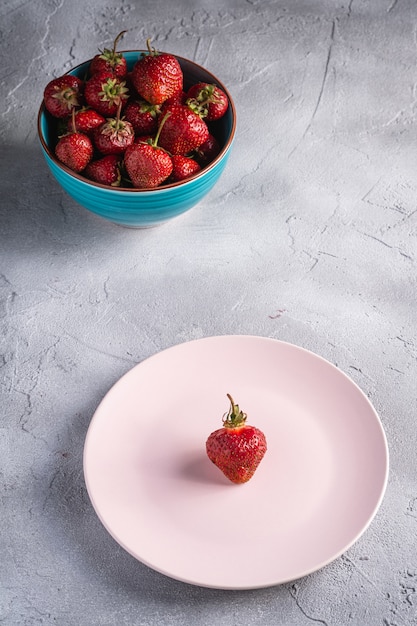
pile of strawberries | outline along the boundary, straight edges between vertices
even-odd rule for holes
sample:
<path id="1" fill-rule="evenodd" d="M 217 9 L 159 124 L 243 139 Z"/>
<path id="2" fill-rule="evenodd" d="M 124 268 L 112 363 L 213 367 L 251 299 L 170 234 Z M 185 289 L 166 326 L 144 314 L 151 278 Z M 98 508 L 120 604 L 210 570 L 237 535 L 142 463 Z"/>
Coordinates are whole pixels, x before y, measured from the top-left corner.
<path id="1" fill-rule="evenodd" d="M 212 124 L 226 113 L 229 105 L 227 95 L 217 85 L 201 82 L 185 89 L 183 72 L 176 56 L 156 51 L 147 39 L 147 52 L 141 54 L 129 73 L 124 55 L 116 50 L 118 42 L 123 35 L 124 30 L 116 38 L 112 49 L 106 49 L 91 60 L 85 80 L 67 73 L 49 82 L 44 91 L 44 103 L 46 110 L 58 121 L 57 140 L 55 148 L 56 157 L 70 169 L 96 182 L 117 187 L 151 188 L 185 179 L 198 172 L 214 159 L 220 151 L 219 142 L 211 131 Z"/>

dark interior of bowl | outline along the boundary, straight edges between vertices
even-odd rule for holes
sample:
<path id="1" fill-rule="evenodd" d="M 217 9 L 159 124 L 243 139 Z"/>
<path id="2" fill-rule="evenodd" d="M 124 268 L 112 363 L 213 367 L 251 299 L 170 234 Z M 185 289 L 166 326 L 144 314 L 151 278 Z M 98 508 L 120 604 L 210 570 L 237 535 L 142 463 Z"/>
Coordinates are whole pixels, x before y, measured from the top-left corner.
<path id="1" fill-rule="evenodd" d="M 184 77 L 184 91 L 186 91 L 194 84 L 198 82 L 207 82 L 213 84 L 217 84 L 228 96 L 230 105 L 225 115 L 219 120 L 215 122 L 210 122 L 210 132 L 217 140 L 221 148 L 220 154 L 214 159 L 213 164 L 221 157 L 223 151 L 232 137 L 235 115 L 234 106 L 230 95 L 227 89 L 217 78 L 204 68 L 186 59 L 177 56 L 176 58 L 180 64 Z M 58 140 L 59 135 L 65 132 L 67 122 L 57 119 L 52 116 L 44 109 L 42 115 L 45 116 L 46 124 L 42 124 L 42 128 L 45 142 L 51 157 L 56 160 L 54 154 L 55 146 Z M 86 61 L 68 72 L 84 80 L 87 78 L 88 68 L 90 62 Z M 142 51 L 122 51 L 127 61 L 128 71 L 131 71 Z"/>

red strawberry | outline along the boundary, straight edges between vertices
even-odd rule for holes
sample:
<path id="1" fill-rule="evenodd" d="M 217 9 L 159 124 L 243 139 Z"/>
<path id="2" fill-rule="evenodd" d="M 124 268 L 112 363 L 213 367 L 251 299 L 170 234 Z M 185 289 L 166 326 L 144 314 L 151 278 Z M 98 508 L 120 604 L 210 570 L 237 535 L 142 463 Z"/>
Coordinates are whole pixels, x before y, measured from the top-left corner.
<path id="1" fill-rule="evenodd" d="M 182 105 L 174 104 L 167 109 L 170 114 L 162 128 L 159 141 L 160 146 L 172 154 L 186 155 L 195 150 L 208 139 L 209 133 L 208 127 L 204 120 L 186 105 Z"/>
<path id="2" fill-rule="evenodd" d="M 180 65 L 175 56 L 167 53 L 161 53 L 152 48 L 149 39 L 147 41 L 148 53 L 142 55 L 135 64 L 132 71 L 132 81 L 135 88 L 140 96 L 152 104 L 161 104 L 183 88 L 183 73 Z"/>
<path id="3" fill-rule="evenodd" d="M 134 97 L 138 96 L 134 87 L 132 80 L 132 72 L 128 71 L 126 75 L 123 80 L 124 80 L 130 96 Z"/>
<path id="4" fill-rule="evenodd" d="M 122 103 L 120 102 L 116 117 L 107 119 L 103 124 L 95 129 L 93 133 L 93 140 L 96 147 L 102 154 L 121 154 L 125 152 L 126 148 L 134 142 L 135 137 L 133 128 L 131 123 L 120 117 Z"/>
<path id="5" fill-rule="evenodd" d="M 93 75 L 85 84 L 84 96 L 86 101 L 89 106 L 100 114 L 106 117 L 116 115 L 119 104 L 122 103 L 122 107 L 126 104 L 128 97 L 128 91 L 124 82 L 117 78 L 114 74 L 109 71 L 105 71 Z"/>
<path id="6" fill-rule="evenodd" d="M 197 113 L 208 122 L 220 119 L 226 112 L 228 108 L 228 97 L 219 87 L 214 84 L 210 84 L 201 82 L 192 86 L 187 93 L 187 104 Z"/>
<path id="7" fill-rule="evenodd" d="M 75 111 L 74 109 L 72 114 L 73 124 L 73 130 L 60 138 L 55 148 L 55 153 L 58 159 L 73 171 L 80 172 L 84 170 L 93 157 L 93 144 L 88 136 L 75 130 L 75 126 L 74 117 Z"/>
<path id="8" fill-rule="evenodd" d="M 153 143 L 155 140 L 155 135 L 141 135 L 135 137 L 134 143 Z"/>
<path id="9" fill-rule="evenodd" d="M 81 94 L 83 86 L 83 81 L 75 76 L 66 74 L 58 78 L 51 80 L 44 89 L 44 101 L 45 107 L 50 114 L 57 118 L 65 118 L 71 113 L 72 109 L 80 105 L 81 99 Z"/>
<path id="10" fill-rule="evenodd" d="M 166 100 L 164 102 L 161 107 L 161 114 L 164 114 L 172 104 L 186 104 L 187 96 L 186 92 L 182 90 L 176 93 L 172 96 Z"/>
<path id="11" fill-rule="evenodd" d="M 135 100 L 130 100 L 127 104 L 124 110 L 124 118 L 132 124 L 135 134 L 138 135 L 151 134 L 157 131 L 158 125 L 158 118 L 160 111 L 160 107 L 157 105 L 153 105 L 142 99 Z"/>
<path id="12" fill-rule="evenodd" d="M 188 178 L 194 174 L 201 170 L 201 166 L 192 158 L 180 155 L 172 155 L 172 161 L 173 165 L 172 178 L 175 181 L 179 181 Z"/>
<path id="13" fill-rule="evenodd" d="M 75 112 L 75 126 L 77 131 L 83 133 L 90 135 L 93 130 L 105 122 L 105 118 L 94 110 L 89 108 L 85 108 L 85 107 Z M 68 130 L 72 130 L 72 120 L 71 117 L 68 121 Z"/>
<path id="14" fill-rule="evenodd" d="M 267 449 L 265 436 L 259 429 L 246 424 L 247 417 L 234 402 L 231 396 L 227 394 L 231 404 L 229 411 L 223 419 L 223 427 L 211 433 L 206 442 L 206 450 L 209 458 L 225 475 L 231 481 L 238 484 L 246 482 L 252 478 Z"/>
<path id="15" fill-rule="evenodd" d="M 119 33 L 114 41 L 112 50 L 106 48 L 93 58 L 90 64 L 89 70 L 91 75 L 94 74 L 109 70 L 113 72 L 118 78 L 124 78 L 127 73 L 127 63 L 125 58 L 122 53 L 116 52 L 117 45 L 119 41 L 126 32 L 125 30 Z"/>
<path id="16" fill-rule="evenodd" d="M 196 149 L 195 153 L 195 157 L 202 167 L 211 162 L 220 152 L 220 146 L 217 140 L 213 135 L 209 134 L 207 140 Z"/>
<path id="17" fill-rule="evenodd" d="M 172 171 L 172 162 L 170 156 L 162 149 L 146 143 L 139 142 L 131 145 L 126 151 L 124 161 L 125 167 L 134 187 L 141 188 L 153 188 L 158 186 L 164 182 L 170 175 Z"/>
<path id="18" fill-rule="evenodd" d="M 146 142 L 140 141 L 134 143 L 126 149 L 124 160 L 124 164 L 127 172 L 134 187 L 141 188 L 152 188 L 157 187 L 170 177 L 173 167 L 172 160 L 169 154 L 157 145 L 160 131 L 166 119 L 164 116 L 155 139 Z"/>
<path id="19" fill-rule="evenodd" d="M 120 165 L 121 157 L 115 154 L 111 154 L 91 162 L 88 164 L 83 173 L 85 176 L 96 182 L 106 185 L 115 186 L 115 187 L 120 186 L 121 180 L 121 174 Z"/>

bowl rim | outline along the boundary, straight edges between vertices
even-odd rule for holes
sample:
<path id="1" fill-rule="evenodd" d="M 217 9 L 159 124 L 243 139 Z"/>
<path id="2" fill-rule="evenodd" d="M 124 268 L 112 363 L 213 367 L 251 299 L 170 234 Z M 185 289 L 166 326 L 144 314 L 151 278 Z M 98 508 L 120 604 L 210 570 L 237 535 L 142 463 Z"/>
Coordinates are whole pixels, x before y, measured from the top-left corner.
<path id="1" fill-rule="evenodd" d="M 155 187 L 138 188 L 132 187 L 120 187 L 102 184 L 87 178 L 80 173 L 75 172 L 58 160 L 53 151 L 51 151 L 45 140 L 42 130 L 41 122 L 42 118 L 47 112 L 43 100 L 38 110 L 37 123 L 37 130 L 39 139 L 43 149 L 53 163 L 68 175 L 81 182 L 97 188 L 118 193 L 130 193 L 159 192 L 173 188 L 188 185 L 204 175 L 218 164 L 226 154 L 230 148 L 234 138 L 236 130 L 236 108 L 232 97 L 226 86 L 211 72 L 201 65 L 185 57 L 170 53 L 178 60 L 192 65 L 198 69 L 202 70 L 212 78 L 212 82 L 218 85 L 227 95 L 232 115 L 232 126 L 227 140 L 217 156 L 206 166 L 196 173 L 186 179 Z M 70 74 L 91 62 L 93 57 L 76 65 L 61 75 Z M 141 54 L 149 52 L 146 50 L 139 50 L 129 49 L 118 51 L 122 54 L 135 53 Z"/>

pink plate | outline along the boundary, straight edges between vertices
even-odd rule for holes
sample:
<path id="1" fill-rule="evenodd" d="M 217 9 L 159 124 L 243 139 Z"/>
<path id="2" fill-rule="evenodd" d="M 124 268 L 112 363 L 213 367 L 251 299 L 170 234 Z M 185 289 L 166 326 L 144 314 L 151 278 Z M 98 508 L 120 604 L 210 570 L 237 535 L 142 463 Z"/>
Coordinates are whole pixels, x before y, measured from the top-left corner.
<path id="1" fill-rule="evenodd" d="M 328 564 L 349 548 L 369 526 L 383 498 L 388 476 L 388 449 L 383 427 L 372 405 L 355 383 L 333 365 L 305 349 L 269 338 L 236 335 L 212 337 L 176 345 L 140 363 L 120 379 L 103 399 L 91 422 L 84 447 L 84 472 L 88 492 L 97 514 L 112 537 L 139 561 L 172 578 L 201 586 L 226 589 L 246 589 L 270 586 L 300 578 Z M 243 485 L 234 485 L 206 457 L 205 443 L 209 433 L 220 427 L 223 414 L 228 410 L 228 392 L 248 415 L 248 421 L 265 432 L 268 449 L 252 480 Z"/>

